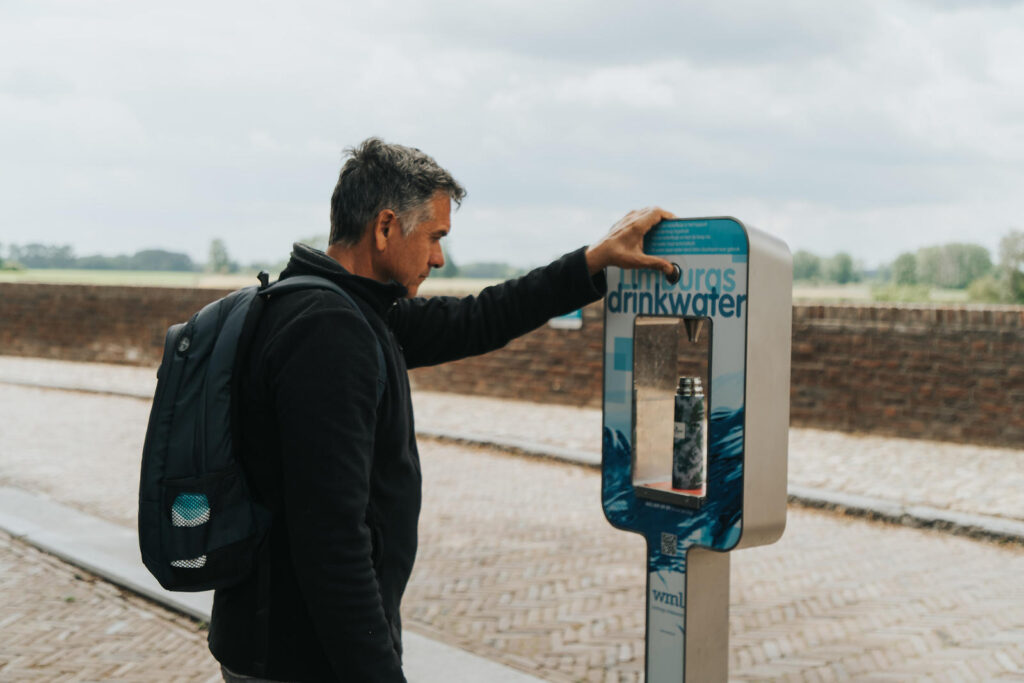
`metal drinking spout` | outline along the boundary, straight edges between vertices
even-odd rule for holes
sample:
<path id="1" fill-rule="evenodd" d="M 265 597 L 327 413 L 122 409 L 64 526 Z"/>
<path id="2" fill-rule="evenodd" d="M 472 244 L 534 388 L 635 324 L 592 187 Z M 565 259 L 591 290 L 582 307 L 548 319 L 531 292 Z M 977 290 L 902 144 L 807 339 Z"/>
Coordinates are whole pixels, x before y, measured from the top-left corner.
<path id="1" fill-rule="evenodd" d="M 684 318 L 683 320 L 688 338 L 691 343 L 698 343 L 704 324 L 704 318 Z"/>

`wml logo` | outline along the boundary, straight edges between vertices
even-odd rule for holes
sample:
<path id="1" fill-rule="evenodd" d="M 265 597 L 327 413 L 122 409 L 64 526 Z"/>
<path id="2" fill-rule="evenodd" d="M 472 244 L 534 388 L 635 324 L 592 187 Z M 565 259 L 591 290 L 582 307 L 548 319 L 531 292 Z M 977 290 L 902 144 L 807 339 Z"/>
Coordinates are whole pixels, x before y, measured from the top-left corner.
<path id="1" fill-rule="evenodd" d="M 684 597 L 682 592 L 674 593 L 652 589 L 653 598 L 655 602 L 661 603 L 670 606 L 681 608 L 684 606 Z"/>

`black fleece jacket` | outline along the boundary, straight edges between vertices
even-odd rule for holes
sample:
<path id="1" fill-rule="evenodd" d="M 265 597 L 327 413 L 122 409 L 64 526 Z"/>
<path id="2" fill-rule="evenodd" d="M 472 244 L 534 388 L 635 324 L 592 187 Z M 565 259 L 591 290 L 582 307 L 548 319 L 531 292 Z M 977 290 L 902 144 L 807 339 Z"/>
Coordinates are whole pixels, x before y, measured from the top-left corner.
<path id="1" fill-rule="evenodd" d="M 600 298 L 606 289 L 603 275 L 589 276 L 583 248 L 517 279 L 485 289 L 477 297 L 404 298 L 405 288 L 395 283 L 384 284 L 351 274 L 323 253 L 298 244 L 281 278 L 310 273 L 330 278 L 353 296 L 361 315 L 342 296 L 323 290 L 305 290 L 270 298 L 256 331 L 241 383 L 243 464 L 257 499 L 272 511 L 273 521 L 262 550 L 261 567 L 244 583 L 216 591 L 208 641 L 213 655 L 233 672 L 287 681 L 402 681 L 400 602 L 416 556 L 421 483 L 407 368 L 432 365 L 496 349 L 549 320 Z M 377 404 L 378 358 L 374 344 L 380 342 L 386 366 L 386 390 Z"/>

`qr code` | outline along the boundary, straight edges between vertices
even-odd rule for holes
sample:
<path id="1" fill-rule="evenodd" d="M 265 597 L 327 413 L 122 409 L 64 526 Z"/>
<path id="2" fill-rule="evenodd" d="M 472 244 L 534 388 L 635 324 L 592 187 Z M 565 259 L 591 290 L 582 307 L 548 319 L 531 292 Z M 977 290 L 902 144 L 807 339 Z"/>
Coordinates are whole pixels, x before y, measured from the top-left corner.
<path id="1" fill-rule="evenodd" d="M 676 535 L 667 533 L 661 533 L 661 554 L 668 556 L 676 556 L 677 554 L 678 537 Z"/>

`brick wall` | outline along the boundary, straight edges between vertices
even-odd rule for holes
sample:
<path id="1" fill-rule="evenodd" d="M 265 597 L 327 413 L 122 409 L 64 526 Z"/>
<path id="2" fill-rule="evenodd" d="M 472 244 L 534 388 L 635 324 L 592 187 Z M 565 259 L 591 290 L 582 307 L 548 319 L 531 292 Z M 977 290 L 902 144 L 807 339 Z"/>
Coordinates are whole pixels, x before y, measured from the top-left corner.
<path id="1" fill-rule="evenodd" d="M 904 306 L 799 305 L 793 309 L 792 425 L 1000 445 L 1024 448 L 1024 307 L 973 308 Z M 226 292 L 222 290 L 18 284 L 0 283 L 0 354 L 155 365 L 160 357 L 165 329 Z M 489 355 L 413 371 L 413 382 L 421 389 L 481 394 L 544 402 L 600 406 L 602 345 L 600 304 L 585 308 L 583 330 L 542 328 Z"/>
<path id="2" fill-rule="evenodd" d="M 226 294 L 228 290 L 148 287 L 125 287 L 0 283 L 0 354 L 64 359 L 68 360 L 151 365 L 159 364 L 166 330 L 172 324 L 184 321 L 205 304 Z"/>
<path id="3" fill-rule="evenodd" d="M 799 305 L 794 307 L 793 334 L 791 420 L 794 425 L 937 439 L 1024 447 L 1024 307 L 965 308 L 913 306 L 839 306 Z"/>

